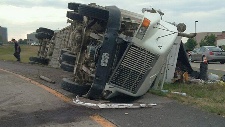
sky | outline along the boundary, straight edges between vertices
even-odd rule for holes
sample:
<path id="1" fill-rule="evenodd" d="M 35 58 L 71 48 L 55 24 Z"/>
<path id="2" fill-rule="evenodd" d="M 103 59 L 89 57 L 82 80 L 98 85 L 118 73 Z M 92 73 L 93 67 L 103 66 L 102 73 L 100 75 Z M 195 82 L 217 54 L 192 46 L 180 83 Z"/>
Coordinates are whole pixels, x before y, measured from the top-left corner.
<path id="1" fill-rule="evenodd" d="M 66 15 L 67 11 L 71 11 L 68 8 L 68 3 L 71 2 L 81 3 L 84 4 L 95 3 L 102 6 L 109 6 L 114 5 L 122 9 L 142 14 L 141 13 L 142 8 L 147 8 L 152 7 L 156 9 L 160 9 L 164 13 L 163 20 L 171 22 L 180 23 L 185 23 L 187 27 L 186 33 L 195 33 L 195 21 L 199 21 L 196 24 L 196 32 L 220 32 L 225 31 L 225 0 L 75 0 L 77 1 L 71 0 L 0 0 L 0 26 L 7 27 L 8 31 L 8 39 L 11 40 L 12 38 L 19 39 L 26 39 L 27 34 L 31 33 L 35 31 L 40 27 L 45 27 L 54 30 L 59 30 L 69 25 L 67 22 L 67 18 Z"/>

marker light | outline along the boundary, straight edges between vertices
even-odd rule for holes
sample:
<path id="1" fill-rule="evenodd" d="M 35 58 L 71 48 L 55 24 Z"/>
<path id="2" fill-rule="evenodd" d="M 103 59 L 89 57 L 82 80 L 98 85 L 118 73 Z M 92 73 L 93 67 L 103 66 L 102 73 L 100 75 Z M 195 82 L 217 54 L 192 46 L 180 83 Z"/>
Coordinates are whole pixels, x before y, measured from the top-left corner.
<path id="1" fill-rule="evenodd" d="M 150 24 L 150 20 L 146 18 L 145 17 L 142 23 L 143 28 L 144 27 L 148 27 Z"/>
<path id="2" fill-rule="evenodd" d="M 145 18 L 144 17 L 143 23 L 142 21 L 141 27 L 140 27 L 136 36 L 137 38 L 142 39 L 143 39 L 144 36 L 149 26 L 151 21 L 149 19 Z"/>

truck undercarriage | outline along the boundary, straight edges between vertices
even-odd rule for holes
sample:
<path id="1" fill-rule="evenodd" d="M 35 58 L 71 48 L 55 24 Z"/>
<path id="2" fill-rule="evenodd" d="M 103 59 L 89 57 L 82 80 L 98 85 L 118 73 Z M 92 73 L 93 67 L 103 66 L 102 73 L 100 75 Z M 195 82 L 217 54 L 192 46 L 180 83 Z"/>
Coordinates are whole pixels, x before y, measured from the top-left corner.
<path id="1" fill-rule="evenodd" d="M 90 99 L 100 99 L 102 98 L 107 99 L 117 95 L 118 94 L 124 94 L 135 97 L 142 96 L 152 87 L 156 84 L 156 79 L 159 80 L 159 76 L 168 55 L 175 41 L 179 40 L 180 36 L 190 37 L 195 36 L 183 33 L 187 27 L 183 24 L 174 24 L 162 20 L 163 13 L 161 11 L 153 9 L 143 9 L 143 15 L 120 9 L 115 6 L 107 6 L 105 7 L 99 6 L 93 3 L 87 5 L 78 3 L 68 3 L 68 7 L 71 11 L 67 11 L 68 22 L 71 24 L 68 28 L 71 32 L 67 35 L 68 41 L 63 45 L 65 45 L 61 51 L 59 58 L 59 62 L 63 70 L 73 72 L 75 76 L 68 78 L 64 78 L 61 85 L 62 88 L 78 95 L 86 97 Z"/>

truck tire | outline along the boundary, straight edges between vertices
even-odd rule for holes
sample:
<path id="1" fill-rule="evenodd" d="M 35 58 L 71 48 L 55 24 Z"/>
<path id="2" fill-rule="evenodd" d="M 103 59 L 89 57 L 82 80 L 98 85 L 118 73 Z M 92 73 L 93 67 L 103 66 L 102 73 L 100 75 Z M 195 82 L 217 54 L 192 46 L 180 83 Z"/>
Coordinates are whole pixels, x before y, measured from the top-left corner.
<path id="1" fill-rule="evenodd" d="M 82 5 L 80 3 L 76 3 L 72 2 L 74 3 L 68 3 L 68 9 L 72 10 L 77 11 L 79 6 Z"/>
<path id="2" fill-rule="evenodd" d="M 50 29 L 41 27 L 35 31 L 37 32 L 35 33 L 43 32 L 44 33 L 48 33 L 50 35 L 54 35 L 54 31 Z"/>
<path id="3" fill-rule="evenodd" d="M 224 64 L 225 62 L 225 61 L 220 61 L 220 64 Z"/>
<path id="4" fill-rule="evenodd" d="M 79 21 L 83 21 L 83 16 L 75 12 L 71 11 L 67 11 L 67 17 L 73 20 Z"/>
<path id="5" fill-rule="evenodd" d="M 72 52 L 67 48 L 63 48 L 62 50 L 61 48 L 60 55 L 61 55 L 66 52 Z"/>
<path id="6" fill-rule="evenodd" d="M 40 32 L 36 34 L 35 33 L 35 37 L 38 39 L 49 39 L 49 40 L 54 36 L 41 32 Z"/>
<path id="7" fill-rule="evenodd" d="M 62 54 L 62 61 L 66 62 L 72 65 L 75 65 L 76 56 L 74 54 L 67 52 L 66 52 Z"/>
<path id="8" fill-rule="evenodd" d="M 44 65 L 48 65 L 49 63 L 49 59 L 44 58 L 40 58 L 39 63 Z"/>
<path id="9" fill-rule="evenodd" d="M 64 78 L 62 79 L 61 88 L 67 91 L 75 94 L 81 96 L 86 94 L 90 88 L 92 86 L 88 85 L 81 85 L 75 82 L 74 82 L 69 78 Z"/>
<path id="10" fill-rule="evenodd" d="M 60 67 L 65 71 L 69 72 L 73 72 L 74 70 L 74 65 L 69 64 L 65 62 L 62 62 Z"/>
<path id="11" fill-rule="evenodd" d="M 31 63 L 35 62 L 33 63 L 39 63 L 44 65 L 48 65 L 49 61 L 49 59 L 42 58 L 38 57 L 31 57 L 28 59 L 32 62 Z"/>
<path id="12" fill-rule="evenodd" d="M 30 57 L 29 60 L 33 62 L 39 62 L 39 59 L 41 58 L 35 57 Z"/>
<path id="13" fill-rule="evenodd" d="M 94 6 L 84 5 L 80 5 L 78 9 L 78 13 L 81 15 L 82 15 L 93 18 L 103 20 L 105 21 L 108 20 L 109 16 L 109 11 L 103 8 L 96 7 Z"/>

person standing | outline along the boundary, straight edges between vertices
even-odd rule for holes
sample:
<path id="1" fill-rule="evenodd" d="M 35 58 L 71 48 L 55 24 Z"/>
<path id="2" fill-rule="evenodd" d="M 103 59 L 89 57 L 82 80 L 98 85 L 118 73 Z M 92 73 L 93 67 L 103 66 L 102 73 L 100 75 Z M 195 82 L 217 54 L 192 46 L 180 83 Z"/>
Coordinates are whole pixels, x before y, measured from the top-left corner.
<path id="1" fill-rule="evenodd" d="M 12 39 L 12 42 L 14 43 L 14 47 L 15 49 L 14 56 L 18 59 L 16 60 L 20 62 L 21 61 L 20 56 L 21 49 L 18 43 L 15 39 Z"/>

